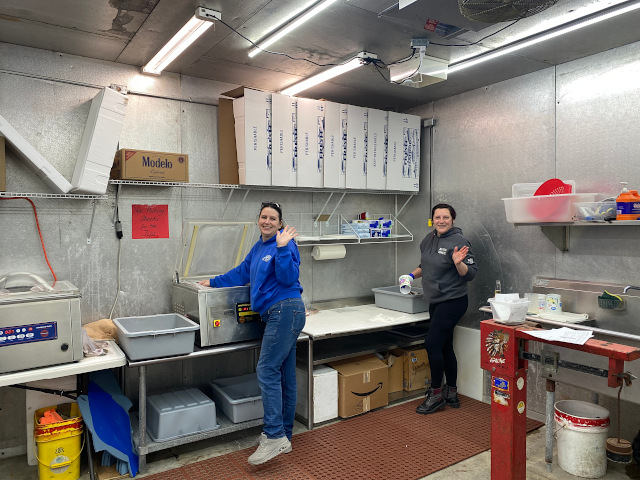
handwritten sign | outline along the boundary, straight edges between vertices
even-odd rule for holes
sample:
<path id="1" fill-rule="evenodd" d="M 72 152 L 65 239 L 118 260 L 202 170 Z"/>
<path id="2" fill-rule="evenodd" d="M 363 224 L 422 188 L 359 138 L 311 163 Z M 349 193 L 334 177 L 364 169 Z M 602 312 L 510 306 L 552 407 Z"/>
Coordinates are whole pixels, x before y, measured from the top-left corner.
<path id="1" fill-rule="evenodd" d="M 134 205 L 132 207 L 132 239 L 142 239 L 165 238 L 169 238 L 168 205 Z"/>

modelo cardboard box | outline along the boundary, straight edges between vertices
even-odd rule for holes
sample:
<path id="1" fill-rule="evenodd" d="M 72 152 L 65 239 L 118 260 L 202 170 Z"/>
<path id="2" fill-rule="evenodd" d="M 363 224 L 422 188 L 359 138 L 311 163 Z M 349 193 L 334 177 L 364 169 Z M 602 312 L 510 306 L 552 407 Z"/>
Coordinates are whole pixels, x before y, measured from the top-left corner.
<path id="1" fill-rule="evenodd" d="M 388 367 L 384 362 L 373 355 L 364 356 L 330 363 L 329 366 L 338 371 L 338 415 L 342 418 L 348 418 L 384 406 L 388 405 Z"/>
<path id="2" fill-rule="evenodd" d="M 141 150 L 129 149 L 124 148 L 118 151 L 115 156 L 114 163 L 111 173 L 111 179 L 128 180 L 155 181 L 178 182 L 189 182 L 188 167 L 188 155 L 180 153 L 171 153 Z"/>
<path id="3" fill-rule="evenodd" d="M 422 347 L 410 349 L 395 349 L 390 352 L 402 359 L 403 369 L 403 389 L 406 391 L 411 391 L 428 388 L 431 383 L 430 367 L 426 350 Z"/>

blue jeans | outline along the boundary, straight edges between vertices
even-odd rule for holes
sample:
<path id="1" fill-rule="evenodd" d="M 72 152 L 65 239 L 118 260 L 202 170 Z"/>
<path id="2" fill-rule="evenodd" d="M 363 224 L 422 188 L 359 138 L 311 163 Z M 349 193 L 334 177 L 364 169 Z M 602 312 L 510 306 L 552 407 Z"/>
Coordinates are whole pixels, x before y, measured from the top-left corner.
<path id="1" fill-rule="evenodd" d="M 257 369 L 257 376 L 262 395 L 262 399 L 264 410 L 264 433 L 270 439 L 286 437 L 291 440 L 297 399 L 296 380 L 296 342 L 306 320 L 304 303 L 300 298 L 290 298 L 278 302 L 269 308 L 262 317 L 265 327 Z"/>

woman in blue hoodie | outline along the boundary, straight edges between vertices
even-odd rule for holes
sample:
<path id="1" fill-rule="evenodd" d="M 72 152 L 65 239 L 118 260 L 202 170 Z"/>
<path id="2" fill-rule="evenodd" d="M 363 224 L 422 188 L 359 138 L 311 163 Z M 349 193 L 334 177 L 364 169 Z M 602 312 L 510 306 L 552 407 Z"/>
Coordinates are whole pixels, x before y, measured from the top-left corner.
<path id="1" fill-rule="evenodd" d="M 427 234 L 420 245 L 421 257 L 421 265 L 408 275 L 412 279 L 422 277 L 422 286 L 425 298 L 429 303 L 430 324 L 425 340 L 425 347 L 428 355 L 432 380 L 431 387 L 427 392 L 425 401 L 415 409 L 420 414 L 434 413 L 448 405 L 458 409 L 460 405 L 457 395 L 457 362 L 453 346 L 453 336 L 455 327 L 468 308 L 467 283 L 475 277 L 477 269 L 470 243 L 463 235 L 461 229 L 453 226 L 456 215 L 454 208 L 447 204 L 437 204 L 432 209 L 433 231 Z M 441 386 L 445 375 L 447 384 Z"/>
<path id="2" fill-rule="evenodd" d="M 262 203 L 258 223 L 261 236 L 241 264 L 224 274 L 199 283 L 212 287 L 229 287 L 250 284 L 251 308 L 260 314 L 265 327 L 257 369 L 257 376 L 261 391 L 264 410 L 264 425 L 259 447 L 248 459 L 249 463 L 256 465 L 263 463 L 282 453 L 288 453 L 292 450 L 291 441 L 296 404 L 296 341 L 305 323 L 305 308 L 301 298 L 302 288 L 299 282 L 300 256 L 294 238 L 299 235 L 292 226 L 283 227 L 282 210 L 278 203 Z"/>

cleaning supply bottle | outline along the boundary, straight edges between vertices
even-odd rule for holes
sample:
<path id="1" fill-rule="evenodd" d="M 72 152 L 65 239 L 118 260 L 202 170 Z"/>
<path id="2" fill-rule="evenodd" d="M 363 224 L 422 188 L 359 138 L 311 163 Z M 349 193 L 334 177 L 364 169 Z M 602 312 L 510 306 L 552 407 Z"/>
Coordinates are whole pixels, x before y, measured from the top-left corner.
<path id="1" fill-rule="evenodd" d="M 617 211 L 616 220 L 638 220 L 638 215 L 633 213 L 634 203 L 637 203 L 636 198 L 633 194 L 630 193 L 627 187 L 627 182 L 620 182 L 623 187 L 621 192 L 616 200 L 617 207 Z"/>

